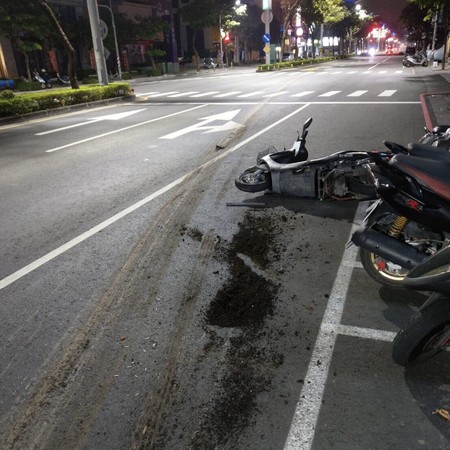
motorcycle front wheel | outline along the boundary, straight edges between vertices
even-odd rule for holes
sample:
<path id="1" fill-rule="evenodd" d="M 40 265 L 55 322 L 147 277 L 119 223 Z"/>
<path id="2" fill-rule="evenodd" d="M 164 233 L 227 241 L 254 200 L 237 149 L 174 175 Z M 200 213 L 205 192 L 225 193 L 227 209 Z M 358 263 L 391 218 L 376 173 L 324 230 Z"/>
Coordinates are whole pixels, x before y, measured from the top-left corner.
<path id="1" fill-rule="evenodd" d="M 428 65 L 428 61 L 426 61 L 428 60 L 424 61 L 422 65 L 425 67 L 429 66 Z"/>
<path id="2" fill-rule="evenodd" d="M 364 248 L 360 248 L 360 256 L 361 262 L 365 270 L 370 277 L 381 284 L 394 288 L 402 288 L 402 281 L 407 274 L 408 270 L 398 265 L 386 260 Z"/>
<path id="3" fill-rule="evenodd" d="M 271 182 L 270 173 L 258 166 L 254 166 L 245 170 L 235 181 L 235 184 L 238 189 L 245 192 L 259 192 L 271 188 Z"/>
<path id="4" fill-rule="evenodd" d="M 430 358 L 446 348 L 450 343 L 450 299 L 438 293 L 433 293 L 435 297 L 430 305 L 419 311 L 412 317 L 407 327 L 399 332 L 393 341 L 392 356 L 395 362 L 403 366 L 418 364 Z"/>

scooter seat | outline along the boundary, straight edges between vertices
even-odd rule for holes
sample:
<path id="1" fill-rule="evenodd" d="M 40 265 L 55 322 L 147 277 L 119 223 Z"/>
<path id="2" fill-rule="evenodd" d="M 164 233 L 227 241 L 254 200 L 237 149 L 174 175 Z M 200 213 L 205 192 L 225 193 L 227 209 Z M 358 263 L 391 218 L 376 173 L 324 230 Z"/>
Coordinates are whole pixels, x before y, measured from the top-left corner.
<path id="1" fill-rule="evenodd" d="M 446 149 L 442 147 L 437 147 L 429 145 L 417 143 L 408 144 L 409 155 L 438 161 L 449 162 L 450 164 L 450 152 Z"/>
<path id="2" fill-rule="evenodd" d="M 450 202 L 450 158 L 448 161 L 436 160 L 420 157 L 401 154 L 397 154 L 390 160 L 389 164 L 401 171 L 411 176 L 421 185 L 427 189 L 430 190 Z"/>

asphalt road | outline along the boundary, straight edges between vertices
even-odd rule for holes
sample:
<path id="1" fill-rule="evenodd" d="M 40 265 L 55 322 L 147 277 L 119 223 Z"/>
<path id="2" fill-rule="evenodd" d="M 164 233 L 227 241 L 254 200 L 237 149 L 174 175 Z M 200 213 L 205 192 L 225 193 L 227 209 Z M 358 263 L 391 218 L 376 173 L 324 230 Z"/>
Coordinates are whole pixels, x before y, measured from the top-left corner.
<path id="1" fill-rule="evenodd" d="M 376 57 L 259 75 L 249 69 L 210 71 L 173 79 L 133 83 L 138 101 L 0 128 L 0 217 L 2 258 L 0 262 L 0 314 L 4 321 L 0 333 L 0 448 L 73 449 L 362 449 L 449 449 L 448 423 L 432 411 L 450 407 L 449 361 L 443 354 L 425 366 L 405 371 L 390 360 L 391 339 L 423 299 L 420 295 L 381 288 L 362 271 L 355 247 L 345 248 L 352 229 L 363 216 L 365 204 L 323 202 L 244 193 L 234 188 L 234 177 L 253 163 L 258 152 L 272 145 L 289 148 L 303 122 L 310 116 L 314 119 L 307 142 L 312 159 L 340 150 L 380 148 L 384 139 L 406 144 L 421 136 L 425 119 L 419 94 L 446 91 L 448 83 L 425 68 L 402 69 L 399 57 Z"/>

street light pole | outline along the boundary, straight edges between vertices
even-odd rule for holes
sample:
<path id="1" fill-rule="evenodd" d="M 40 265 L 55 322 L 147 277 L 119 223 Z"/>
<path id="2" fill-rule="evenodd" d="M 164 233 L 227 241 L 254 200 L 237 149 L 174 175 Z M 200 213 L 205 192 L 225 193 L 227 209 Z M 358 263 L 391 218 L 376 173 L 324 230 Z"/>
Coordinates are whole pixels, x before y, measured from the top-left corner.
<path id="1" fill-rule="evenodd" d="M 102 7 L 103 7 L 109 10 L 111 17 L 111 21 L 112 25 L 115 44 L 116 60 L 117 70 L 118 76 L 120 80 L 122 79 L 122 75 L 120 59 L 119 47 L 118 45 L 116 28 L 115 26 L 114 13 L 113 15 L 111 0 L 109 0 L 110 7 L 109 5 L 109 7 L 105 5 L 100 4 L 97 6 Z"/>
<path id="2" fill-rule="evenodd" d="M 99 81 L 99 85 L 108 85 L 106 64 L 104 55 L 104 51 L 103 44 L 100 33 L 100 21 L 98 11 L 97 4 L 95 0 L 87 0 L 88 11 L 92 35 L 94 52 L 97 70 L 97 74 Z"/>
<path id="3" fill-rule="evenodd" d="M 220 59 L 220 67 L 223 68 L 223 51 L 222 32 L 222 12 L 220 12 L 219 17 L 219 33 L 220 51 L 219 57 Z"/>

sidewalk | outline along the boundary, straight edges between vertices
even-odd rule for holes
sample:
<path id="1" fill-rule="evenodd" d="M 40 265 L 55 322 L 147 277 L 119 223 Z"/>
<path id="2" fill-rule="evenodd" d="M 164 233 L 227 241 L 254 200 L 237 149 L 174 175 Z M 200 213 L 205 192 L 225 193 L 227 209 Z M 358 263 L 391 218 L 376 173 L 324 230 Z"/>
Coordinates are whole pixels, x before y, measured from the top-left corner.
<path id="1" fill-rule="evenodd" d="M 422 101 L 426 103 L 426 108 L 429 110 L 431 123 L 427 123 L 427 127 L 431 127 L 437 125 L 450 125 L 450 85 L 448 91 L 425 94 L 422 97 Z M 434 74 L 437 74 L 441 76 L 450 84 L 450 62 L 446 63 L 446 67 L 443 71 L 440 63 L 438 67 L 433 67 L 429 66 L 430 71 Z"/>

